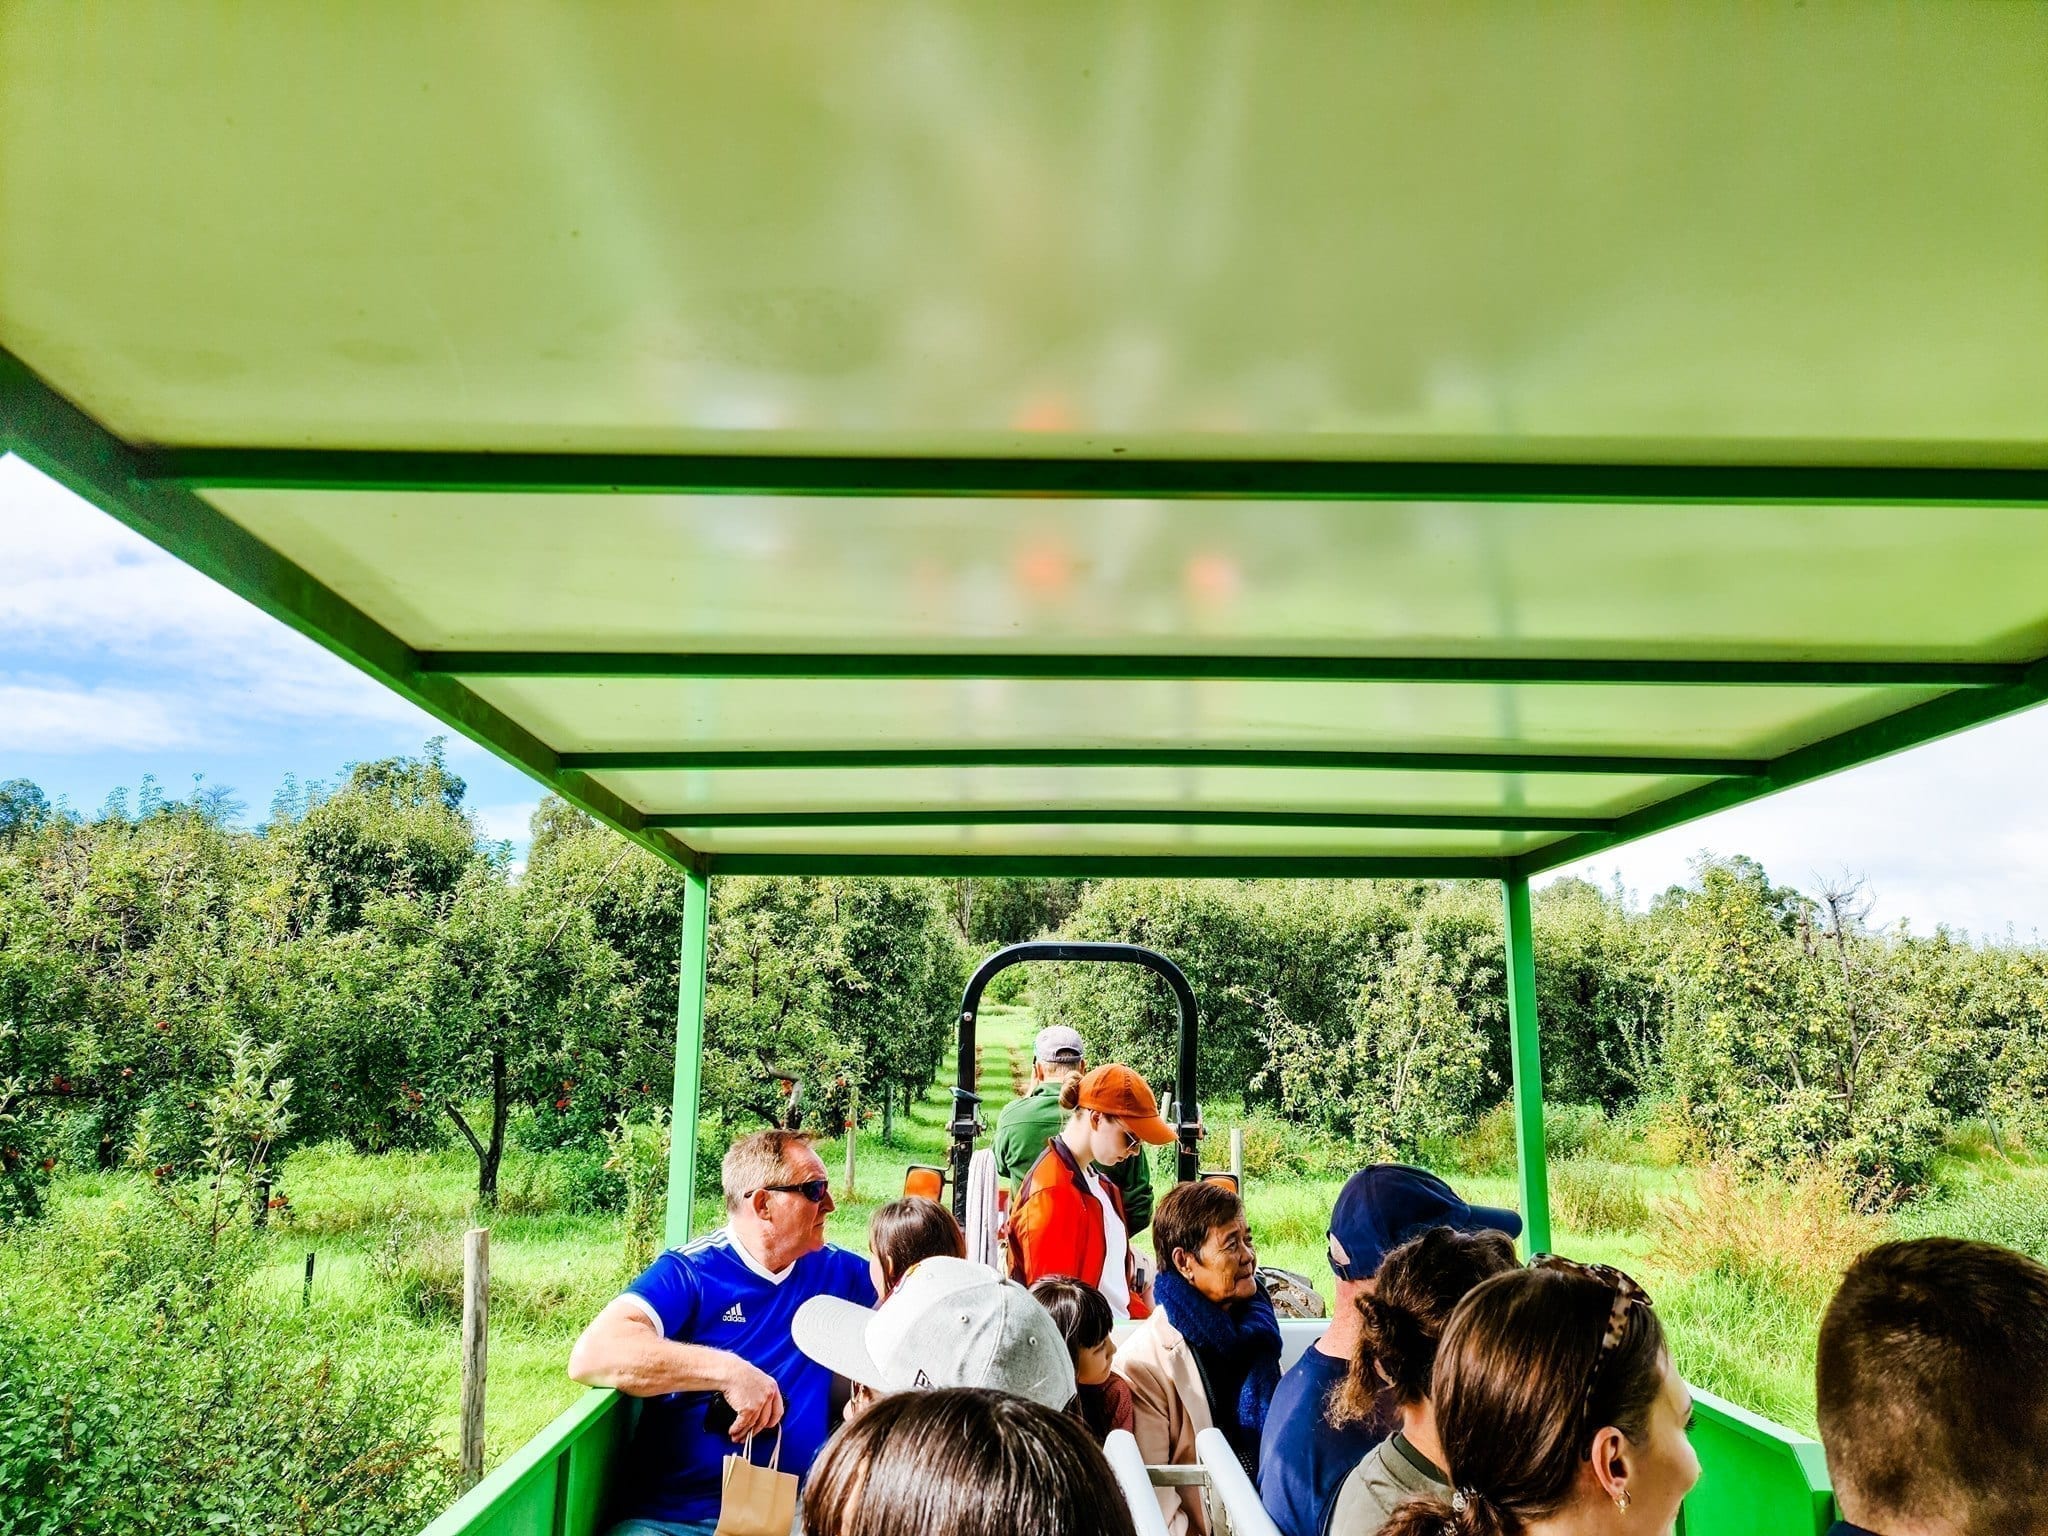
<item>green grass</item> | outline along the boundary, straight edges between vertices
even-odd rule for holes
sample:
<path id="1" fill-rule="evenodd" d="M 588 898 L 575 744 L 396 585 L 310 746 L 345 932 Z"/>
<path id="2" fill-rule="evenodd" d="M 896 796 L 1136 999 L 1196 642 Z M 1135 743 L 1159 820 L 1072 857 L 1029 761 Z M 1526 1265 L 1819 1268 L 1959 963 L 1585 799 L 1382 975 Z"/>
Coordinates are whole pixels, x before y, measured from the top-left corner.
<path id="1" fill-rule="evenodd" d="M 1799 1205 L 1685 1168 L 1662 1166 L 1615 1127 L 1570 1130 L 1568 1152 L 1553 1165 L 1554 1245 L 1572 1256 L 1624 1266 L 1650 1287 L 1687 1378 L 1796 1429 L 1812 1431 L 1812 1340 L 1833 1272 L 1856 1245 L 1884 1235 L 1940 1232 L 2001 1242 L 2048 1260 L 2048 1168 L 1968 1135 L 1958 1135 L 1927 1197 L 1884 1220 L 1827 1217 L 1827 1243 L 1809 1241 Z M 456 1438 L 461 1233 L 474 1222 L 475 1161 L 459 1150 L 364 1157 L 330 1146 L 294 1152 L 282 1172 L 292 1211 L 267 1236 L 251 1291 L 271 1307 L 299 1312 L 307 1252 L 318 1256 L 310 1303 L 301 1319 L 314 1343 L 340 1357 L 398 1361 L 443 1404 L 436 1430 L 451 1450 Z M 501 1176 L 502 1206 L 492 1214 L 492 1318 L 487 1446 L 493 1464 L 525 1442 L 580 1395 L 563 1368 L 572 1339 L 629 1277 L 623 1218 L 571 1211 L 564 1162 L 547 1154 L 510 1152 Z M 1232 1124 L 1248 1125 L 1247 1206 L 1263 1262 L 1303 1273 L 1332 1300 L 1324 1232 L 1349 1156 L 1221 1100 L 1207 1105 L 1210 1165 L 1223 1163 Z M 875 1115 L 855 1142 L 855 1182 L 829 1223 L 832 1240 L 863 1251 L 871 1211 L 899 1194 L 908 1165 L 944 1163 L 952 1061 L 884 1141 Z M 1035 1017 L 1028 1007 L 987 1006 L 980 1020 L 981 1080 L 989 1124 L 1028 1077 Z M 1501 1167 L 1498 1127 L 1489 1123 L 1445 1157 L 1446 1176 L 1473 1202 L 1516 1206 L 1518 1189 Z M 66 1176 L 54 1189 L 52 1225 L 90 1233 L 118 1202 L 145 1202 L 149 1194 L 126 1175 Z M 0 1266 L 0 1301 L 46 1308 L 72 1304 L 64 1290 Z M 818 1144 L 837 1191 L 845 1173 L 845 1141 Z M 694 1213 L 698 1232 L 721 1221 L 716 1200 L 699 1198 Z M 1162 1191 L 1170 1178 L 1170 1160 L 1156 1157 L 1153 1174 Z"/>

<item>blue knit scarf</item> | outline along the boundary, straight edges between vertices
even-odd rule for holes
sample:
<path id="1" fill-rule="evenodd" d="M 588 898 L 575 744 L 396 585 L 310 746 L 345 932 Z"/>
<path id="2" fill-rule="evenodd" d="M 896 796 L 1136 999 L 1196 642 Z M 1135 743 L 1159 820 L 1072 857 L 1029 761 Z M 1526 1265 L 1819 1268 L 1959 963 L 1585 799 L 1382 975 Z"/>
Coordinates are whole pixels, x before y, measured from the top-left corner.
<path id="1" fill-rule="evenodd" d="M 1246 1370 L 1235 1408 L 1236 1428 L 1252 1435 L 1262 1430 L 1280 1375 L 1281 1338 L 1273 1305 L 1263 1287 L 1256 1287 L 1252 1298 L 1226 1307 L 1206 1298 L 1175 1271 L 1163 1268 L 1154 1279 L 1154 1296 L 1173 1326 L 1194 1346 L 1220 1355 Z"/>

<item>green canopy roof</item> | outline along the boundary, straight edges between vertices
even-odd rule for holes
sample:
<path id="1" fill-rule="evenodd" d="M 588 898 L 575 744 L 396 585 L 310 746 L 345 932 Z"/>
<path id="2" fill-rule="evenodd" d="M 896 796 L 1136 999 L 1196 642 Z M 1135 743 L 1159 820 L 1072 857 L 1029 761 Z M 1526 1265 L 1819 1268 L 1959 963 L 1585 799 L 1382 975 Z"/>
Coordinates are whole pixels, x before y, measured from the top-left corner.
<path id="1" fill-rule="evenodd" d="M 0 422 L 6 446 L 663 854 L 711 869 L 1523 875 L 2048 698 L 2048 6 L 1703 7 L 909 3 L 818 8 L 555 3 L 295 8 L 0 0 Z"/>

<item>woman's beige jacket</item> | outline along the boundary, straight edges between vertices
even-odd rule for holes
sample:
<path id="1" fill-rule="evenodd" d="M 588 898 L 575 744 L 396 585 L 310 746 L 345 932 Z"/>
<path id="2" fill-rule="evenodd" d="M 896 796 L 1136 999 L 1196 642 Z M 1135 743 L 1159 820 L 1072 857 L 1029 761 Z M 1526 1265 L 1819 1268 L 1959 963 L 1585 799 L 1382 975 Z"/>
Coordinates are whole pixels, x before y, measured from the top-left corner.
<path id="1" fill-rule="evenodd" d="M 1147 1465 L 1194 1465 L 1197 1461 L 1196 1436 L 1213 1425 L 1201 1373 L 1191 1346 L 1168 1319 L 1163 1309 L 1159 1309 L 1119 1342 L 1113 1368 L 1131 1384 L 1134 1402 L 1134 1436 Z M 1191 1486 L 1183 1488 L 1159 1488 L 1157 1494 L 1170 1536 L 1210 1536 L 1202 1489 Z"/>

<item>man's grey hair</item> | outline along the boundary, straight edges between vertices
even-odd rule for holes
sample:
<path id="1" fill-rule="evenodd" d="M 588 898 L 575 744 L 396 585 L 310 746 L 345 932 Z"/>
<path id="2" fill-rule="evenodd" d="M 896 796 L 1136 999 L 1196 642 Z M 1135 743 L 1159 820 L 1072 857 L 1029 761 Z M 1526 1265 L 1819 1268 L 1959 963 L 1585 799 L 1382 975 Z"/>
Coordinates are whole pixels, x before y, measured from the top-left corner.
<path id="1" fill-rule="evenodd" d="M 793 1148 L 811 1148 L 811 1137 L 801 1132 L 783 1129 L 766 1129 L 743 1136 L 731 1144 L 722 1162 L 721 1175 L 725 1208 L 729 1213 L 737 1210 L 750 1193 L 765 1186 L 787 1181 L 788 1160 Z"/>

